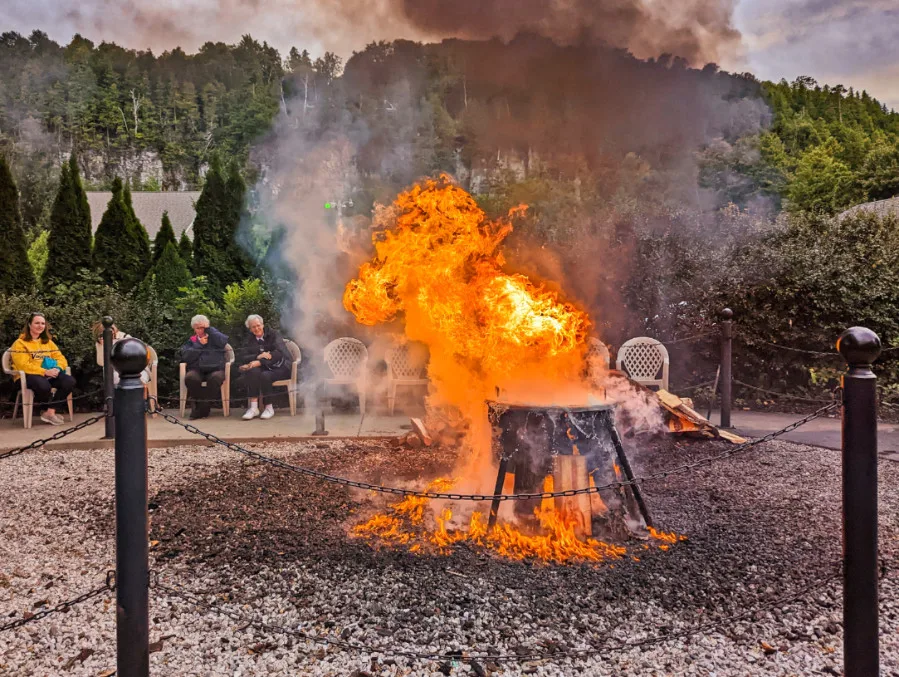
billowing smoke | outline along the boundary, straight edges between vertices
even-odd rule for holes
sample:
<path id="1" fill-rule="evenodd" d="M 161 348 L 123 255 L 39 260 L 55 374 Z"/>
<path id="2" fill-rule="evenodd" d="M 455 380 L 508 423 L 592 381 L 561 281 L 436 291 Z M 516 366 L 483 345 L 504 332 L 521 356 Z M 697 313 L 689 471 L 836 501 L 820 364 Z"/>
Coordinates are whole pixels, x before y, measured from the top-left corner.
<path id="1" fill-rule="evenodd" d="M 539 34 L 563 45 L 592 40 L 614 47 L 627 49 L 640 58 L 654 57 L 664 53 L 676 54 L 693 64 L 715 63 L 723 57 L 733 58 L 739 49 L 740 35 L 732 24 L 733 4 L 732 0 L 686 0 L 682 2 L 667 2 L 659 0 L 455 0 L 393 0 L 395 7 L 415 28 L 429 36 L 486 39 L 498 37 L 506 41 L 521 33 Z"/>
<path id="2" fill-rule="evenodd" d="M 0 18 L 16 19 L 15 27 L 25 31 L 30 26 L 49 28 L 53 36 L 79 31 L 97 39 L 114 40 L 131 48 L 162 50 L 179 46 L 190 51 L 209 41 L 235 42 L 249 32 L 284 51 L 297 42 L 316 50 L 322 47 L 345 55 L 372 40 L 403 38 L 437 40 L 448 37 L 509 40 L 522 32 L 540 35 L 565 45 L 589 40 L 630 51 L 642 59 L 665 53 L 676 55 L 695 65 L 726 60 L 733 64 L 740 54 L 740 35 L 732 24 L 733 0 L 685 0 L 675 3 L 662 0 L 453 0 L 268 0 L 163 0 L 150 4 L 129 0 L 86 0 L 64 9 L 54 0 L 12 0 L 9 8 L 0 11 Z"/>

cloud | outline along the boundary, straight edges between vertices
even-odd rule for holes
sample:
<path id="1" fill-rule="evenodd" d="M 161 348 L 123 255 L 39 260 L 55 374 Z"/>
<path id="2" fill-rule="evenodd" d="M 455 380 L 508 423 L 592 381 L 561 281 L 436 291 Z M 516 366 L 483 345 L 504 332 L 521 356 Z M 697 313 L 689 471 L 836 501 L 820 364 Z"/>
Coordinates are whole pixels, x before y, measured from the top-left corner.
<path id="1" fill-rule="evenodd" d="M 810 75 L 823 82 L 869 89 L 869 93 L 898 108 L 894 65 L 899 61 L 899 4 L 893 0 L 751 0 L 741 6 L 736 16 L 749 52 L 749 67 L 762 77 L 778 80 L 783 77 L 789 80 L 799 75 Z"/>

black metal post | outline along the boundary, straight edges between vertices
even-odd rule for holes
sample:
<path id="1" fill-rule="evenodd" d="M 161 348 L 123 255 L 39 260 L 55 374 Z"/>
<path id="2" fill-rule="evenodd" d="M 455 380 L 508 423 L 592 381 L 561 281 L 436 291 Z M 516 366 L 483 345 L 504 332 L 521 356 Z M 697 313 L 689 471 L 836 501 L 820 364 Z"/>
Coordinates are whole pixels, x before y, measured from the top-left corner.
<path id="1" fill-rule="evenodd" d="M 722 320 L 720 324 L 721 346 L 720 381 L 721 405 L 721 414 L 720 427 L 725 428 L 731 428 L 732 378 L 732 368 L 733 310 L 726 308 L 721 311 Z"/>
<path id="2" fill-rule="evenodd" d="M 638 509 L 644 520 L 646 527 L 652 527 L 653 523 L 652 518 L 644 499 L 640 487 L 634 481 L 635 477 L 626 454 L 619 434 L 613 422 L 610 427 L 610 434 L 620 467 L 627 481 L 632 483 L 624 491 L 626 497 L 629 488 Z"/>
<path id="3" fill-rule="evenodd" d="M 844 588 L 844 677 L 875 677 L 879 676 L 878 583 L 877 422 L 876 377 L 870 367 L 882 351 L 879 336 L 867 328 L 854 327 L 845 331 L 837 340 L 837 348 L 848 364 L 849 370 L 842 378 L 843 399 L 842 420 L 843 526 Z"/>
<path id="4" fill-rule="evenodd" d="M 115 344 L 110 360 L 121 378 L 115 392 L 115 479 L 116 523 L 117 677 L 147 677 L 149 673 L 149 636 L 148 603 L 149 570 L 148 559 L 148 503 L 146 403 L 140 373 L 147 365 L 147 347 L 137 339 L 127 338 Z"/>
<path id="5" fill-rule="evenodd" d="M 509 459 L 503 454 L 500 460 L 497 478 L 494 493 L 495 497 L 502 495 L 508 468 Z M 496 523 L 501 500 L 497 497 L 492 500 L 488 521 L 488 529 L 492 529 Z"/>
<path id="6" fill-rule="evenodd" d="M 114 381 L 113 366 L 111 362 L 111 358 L 113 338 L 112 327 L 114 321 L 112 317 L 106 316 L 102 318 L 103 332 L 103 363 L 104 385 L 104 402 L 107 408 L 108 415 L 105 421 L 105 431 L 103 439 L 114 439 L 115 435 L 114 408 Z"/>

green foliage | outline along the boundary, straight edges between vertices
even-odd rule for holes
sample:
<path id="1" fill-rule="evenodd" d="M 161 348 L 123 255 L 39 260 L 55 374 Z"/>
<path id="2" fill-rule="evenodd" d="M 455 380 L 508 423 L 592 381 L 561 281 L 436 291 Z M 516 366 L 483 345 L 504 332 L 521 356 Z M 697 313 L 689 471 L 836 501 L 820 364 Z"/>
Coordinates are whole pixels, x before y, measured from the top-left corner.
<path id="1" fill-rule="evenodd" d="M 788 219 L 777 230 L 746 244 L 734 258 L 726 273 L 717 284 L 718 304 L 725 303 L 734 308 L 735 320 L 747 326 L 740 338 L 750 349 L 740 351 L 743 364 L 742 373 L 749 376 L 762 371 L 803 382 L 810 374 L 801 356 L 770 349 L 764 342 L 820 351 L 828 348 L 846 327 L 859 325 L 869 327 L 878 333 L 885 346 L 899 345 L 899 220 L 894 216 L 879 218 L 874 214 L 863 212 L 839 219 L 805 215 Z M 886 365 L 894 371 L 897 366 L 894 360 Z"/>
<path id="2" fill-rule="evenodd" d="M 189 287 L 192 281 L 189 269 L 180 256 L 176 245 L 172 242 L 168 242 L 159 259 L 151 269 L 147 279 L 154 286 L 159 297 L 170 302 L 178 297 L 182 288 Z"/>
<path id="3" fill-rule="evenodd" d="M 860 180 L 861 186 L 870 200 L 878 200 L 887 199 L 899 195 L 899 141 L 893 144 L 879 143 L 873 147 L 866 157 L 860 172 Z"/>
<path id="4" fill-rule="evenodd" d="M 186 232 L 184 230 L 178 243 L 179 254 L 189 269 L 193 270 L 193 246 L 191 241 Z"/>
<path id="5" fill-rule="evenodd" d="M 835 157 L 838 144 L 833 142 L 812 147 L 801 156 L 787 191 L 787 197 L 790 201 L 789 208 L 793 211 L 807 211 L 827 214 L 831 214 L 852 204 L 859 196 L 859 192 L 854 183 L 854 178 L 848 166 Z"/>
<path id="6" fill-rule="evenodd" d="M 223 296 L 221 312 L 219 319 L 221 326 L 229 331 L 231 335 L 239 336 L 246 333 L 244 322 L 249 314 L 259 314 L 264 318 L 266 325 L 275 328 L 279 328 L 279 315 L 269 290 L 259 278 L 251 278 L 228 286 Z"/>
<path id="7" fill-rule="evenodd" d="M 33 271 L 34 279 L 42 279 L 48 258 L 48 247 L 49 231 L 44 230 L 37 236 L 28 248 L 28 259 Z"/>
<path id="8" fill-rule="evenodd" d="M 243 210 L 246 187 L 235 164 L 231 164 L 226 177 L 218 160 L 214 158 L 207 173 L 203 190 L 197 202 L 193 243 L 194 271 L 208 279 L 212 295 L 219 296 L 228 285 L 243 279 L 252 271 L 252 265 L 237 241 Z"/>
<path id="9" fill-rule="evenodd" d="M 128 248 L 131 244 L 128 229 L 128 213 L 122 197 L 122 181 L 117 177 L 112 184 L 112 195 L 98 227 L 94 242 L 93 261 L 94 269 L 107 284 L 118 284 L 127 278 L 132 283 L 137 275 L 135 270 L 129 270 L 126 261 L 130 259 Z"/>
<path id="10" fill-rule="evenodd" d="M 63 165 L 60 175 L 60 182 L 50 219 L 50 233 L 48 241 L 48 262 L 44 272 L 43 282 L 45 289 L 51 289 L 60 284 L 70 284 L 79 279 L 80 274 L 91 268 L 91 225 L 90 212 L 85 193 L 82 186 L 76 159 L 74 153 L 67 164 Z"/>
<path id="11" fill-rule="evenodd" d="M 133 245 L 136 247 L 137 255 L 134 260 L 140 262 L 140 267 L 136 269 L 140 280 L 146 275 L 153 261 L 149 236 L 145 228 L 136 215 L 133 207 L 132 196 L 129 182 L 125 182 L 123 195 L 123 199 L 128 215 L 128 229 Z"/>
<path id="12" fill-rule="evenodd" d="M 5 157 L 0 154 L 0 293 L 7 293 L 32 287 L 35 281 L 33 271 L 27 256 L 26 244 L 19 205 L 19 194 Z"/>
<path id="13" fill-rule="evenodd" d="M 171 243 L 177 247 L 177 242 L 173 228 L 167 211 L 162 214 L 161 226 L 154 240 L 153 247 L 153 264 L 156 264 L 162 256 L 167 244 Z"/>

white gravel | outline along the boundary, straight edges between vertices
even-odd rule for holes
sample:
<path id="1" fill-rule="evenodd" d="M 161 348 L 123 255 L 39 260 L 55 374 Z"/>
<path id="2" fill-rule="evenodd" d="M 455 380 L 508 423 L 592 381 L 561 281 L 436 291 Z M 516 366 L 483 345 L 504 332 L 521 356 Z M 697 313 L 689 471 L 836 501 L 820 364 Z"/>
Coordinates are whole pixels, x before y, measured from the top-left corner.
<path id="1" fill-rule="evenodd" d="M 491 664 L 448 663 L 350 652 L 256 629 L 152 589 L 151 594 L 151 641 L 162 644 L 151 656 L 151 673 L 157 675 L 439 675 L 499 674 L 506 675 L 790 675 L 841 674 L 841 590 L 837 581 L 809 598 L 729 627 L 724 634 L 701 635 L 587 659 Z M 161 567 L 164 580 L 178 582 L 193 591 L 226 591 L 216 600 L 224 609 L 274 625 L 295 627 L 356 641 L 409 648 L 444 649 L 458 637 L 463 645 L 474 638 L 503 653 L 546 650 L 545 642 L 558 642 L 552 618 L 539 620 L 536 601 L 528 598 L 524 587 L 494 590 L 473 571 L 463 577 L 437 572 L 453 585 L 462 585 L 466 595 L 439 608 L 411 611 L 400 603 L 404 592 L 403 571 L 353 572 L 354 579 L 342 581 L 339 568 L 325 576 L 315 562 L 287 562 L 283 567 L 261 566 L 252 578 L 228 566 L 181 560 Z M 114 567 L 113 523 L 98 526 L 88 503 L 111 502 L 113 493 L 113 454 L 111 450 L 30 452 L 0 463 L 0 625 L 46 604 L 52 605 L 102 584 L 105 571 Z M 109 597 L 99 597 L 69 611 L 0 635 L 0 675 L 105 677 L 115 668 L 115 604 Z M 666 625 L 676 632 L 700 617 L 696 612 L 636 595 L 604 600 L 602 590 L 585 590 L 584 599 L 570 600 L 557 619 L 561 634 L 581 623 L 584 631 L 609 630 L 625 641 L 638 641 L 650 628 Z M 804 500 L 817 494 L 813 483 L 829 477 L 832 482 L 816 509 L 838 511 L 839 453 L 773 441 L 766 446 L 767 472 L 777 479 L 748 485 L 748 494 L 763 516 L 771 493 L 781 496 L 802 482 Z M 242 461 L 224 449 L 209 447 L 180 447 L 150 451 L 150 492 L 188 485 L 224 466 L 235 466 Z M 889 576 L 881 584 L 882 675 L 899 675 L 899 596 L 895 579 Z M 881 465 L 881 533 L 885 551 L 896 553 L 899 465 L 885 461 Z M 732 480 L 746 476 L 745 461 L 729 460 Z M 756 592 L 763 597 L 781 592 L 777 579 Z M 302 447 L 265 447 L 266 454 L 281 455 Z M 822 537 L 811 518 L 809 540 L 812 546 Z M 682 582 L 671 577 L 658 583 L 678 587 Z M 709 482 L 707 470 L 696 481 Z M 571 647 L 583 639 L 572 634 Z M 628 619 L 616 628 L 614 618 Z"/>

